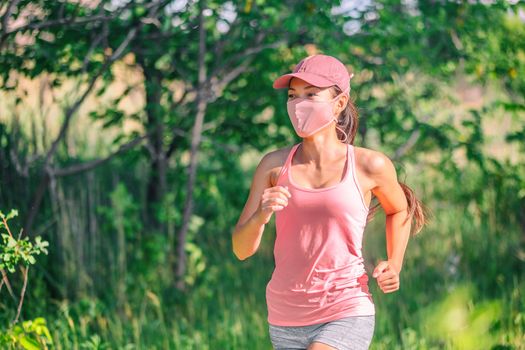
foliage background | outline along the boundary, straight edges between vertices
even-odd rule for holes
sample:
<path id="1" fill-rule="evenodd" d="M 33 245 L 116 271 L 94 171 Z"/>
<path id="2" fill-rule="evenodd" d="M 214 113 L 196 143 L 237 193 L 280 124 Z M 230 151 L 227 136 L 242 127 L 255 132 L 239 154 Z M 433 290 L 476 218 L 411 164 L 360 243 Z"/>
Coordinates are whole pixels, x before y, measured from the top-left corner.
<path id="1" fill-rule="evenodd" d="M 265 1 L 106 0 L 46 1 L 11 0 L 0 3 L 0 210 L 19 209 L 18 228 L 31 238 L 40 235 L 50 242 L 49 251 L 31 272 L 22 319 L 45 317 L 56 348 L 271 349 L 267 329 L 264 289 L 273 269 L 273 219 L 267 227 L 258 253 L 242 262 L 232 254 L 231 233 L 246 199 L 255 167 L 265 153 L 298 142 L 286 114 L 284 92 L 270 87 L 274 79 L 292 69 L 303 56 L 320 52 L 338 57 L 353 73 L 351 97 L 361 113 L 357 146 L 379 150 L 395 160 L 399 178 L 411 186 L 433 214 L 433 221 L 408 245 L 399 292 L 383 295 L 373 279 L 369 280 L 377 311 L 373 349 L 525 349 L 524 273 L 525 249 L 525 117 L 525 5 L 518 1 Z M 368 271 L 386 255 L 384 217 L 379 214 L 365 229 L 364 253 Z M 5 289 L 0 290 L 0 319 L 5 330 L 17 311 Z"/>

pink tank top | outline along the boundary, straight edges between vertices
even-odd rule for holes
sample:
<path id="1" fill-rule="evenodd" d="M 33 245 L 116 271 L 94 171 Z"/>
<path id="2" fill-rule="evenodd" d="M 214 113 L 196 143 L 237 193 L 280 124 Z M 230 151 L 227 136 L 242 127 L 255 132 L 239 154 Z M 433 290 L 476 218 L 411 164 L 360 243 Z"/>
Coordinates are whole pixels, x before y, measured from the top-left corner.
<path id="1" fill-rule="evenodd" d="M 293 155 L 301 143 L 293 145 L 279 174 L 277 185 L 287 186 L 292 196 L 284 209 L 275 212 L 276 234 L 274 249 L 275 268 L 266 287 L 266 299 L 268 311 L 268 323 L 283 326 L 299 326 L 316 324 L 351 316 L 375 314 L 375 308 L 371 294 L 368 288 L 368 279 L 362 255 L 362 239 L 369 209 L 365 202 L 356 178 L 354 149 L 354 145 L 348 145 L 344 178 L 340 183 L 324 188 L 313 189 L 304 187 L 295 183 L 290 172 Z"/>

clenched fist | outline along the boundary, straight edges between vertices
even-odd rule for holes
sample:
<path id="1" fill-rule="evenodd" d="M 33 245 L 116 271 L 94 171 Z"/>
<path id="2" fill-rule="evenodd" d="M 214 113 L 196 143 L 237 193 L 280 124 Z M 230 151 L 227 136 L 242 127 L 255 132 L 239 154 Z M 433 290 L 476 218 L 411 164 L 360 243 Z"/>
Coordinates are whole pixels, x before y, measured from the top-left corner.
<path id="1" fill-rule="evenodd" d="M 384 293 L 390 293 L 395 291 L 399 289 L 400 284 L 399 279 L 399 273 L 396 267 L 389 261 L 380 261 L 373 271 L 372 277 L 376 278 L 376 280 L 379 286 Z"/>
<path id="2" fill-rule="evenodd" d="M 292 197 L 288 190 L 287 186 L 273 186 L 275 187 L 266 188 L 262 194 L 258 209 L 258 214 L 262 219 L 263 223 L 268 223 L 274 211 L 281 210 L 288 205 L 288 198 Z"/>

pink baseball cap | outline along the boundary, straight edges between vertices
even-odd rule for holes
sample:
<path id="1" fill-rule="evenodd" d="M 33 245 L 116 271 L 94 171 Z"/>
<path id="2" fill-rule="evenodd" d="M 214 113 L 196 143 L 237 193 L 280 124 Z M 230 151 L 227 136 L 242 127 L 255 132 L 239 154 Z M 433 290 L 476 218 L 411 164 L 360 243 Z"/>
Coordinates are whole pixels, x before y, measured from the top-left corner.
<path id="1" fill-rule="evenodd" d="M 344 64 L 336 58 L 332 56 L 321 54 L 315 54 L 302 59 L 295 67 L 292 73 L 285 74 L 276 79 L 273 83 L 273 89 L 289 88 L 289 81 L 294 77 L 299 78 L 317 87 L 326 87 L 334 85 L 338 86 L 343 91 L 348 88 L 350 92 L 350 80 L 353 76 L 353 73 L 349 74 Z"/>

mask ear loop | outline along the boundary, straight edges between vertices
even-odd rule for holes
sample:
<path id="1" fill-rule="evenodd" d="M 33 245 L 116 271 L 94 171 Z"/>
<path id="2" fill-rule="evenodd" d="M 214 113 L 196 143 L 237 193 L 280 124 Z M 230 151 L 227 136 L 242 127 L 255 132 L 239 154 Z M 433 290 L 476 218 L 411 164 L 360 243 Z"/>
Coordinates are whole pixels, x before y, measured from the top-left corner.
<path id="1" fill-rule="evenodd" d="M 346 142 L 348 138 L 348 136 L 346 132 L 336 124 L 336 128 L 340 130 L 345 136 L 344 140 L 341 140 L 341 142 L 346 143 Z"/>
<path id="2" fill-rule="evenodd" d="M 339 128 L 338 122 L 338 118 L 334 118 L 336 124 L 336 128 L 342 132 L 345 136 L 344 140 L 343 140 L 340 142 L 346 143 L 346 142 L 348 139 L 348 135 L 340 126 Z M 343 95 L 348 89 L 348 93 L 349 92 L 351 88 L 349 87 L 343 91 Z M 349 95 L 348 96 L 349 98 Z"/>

